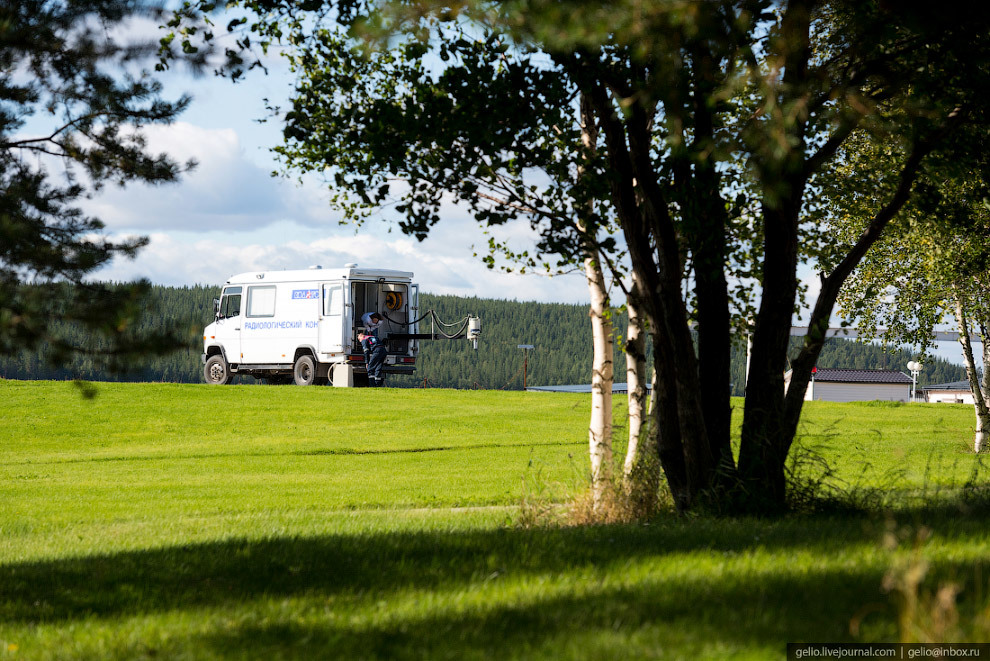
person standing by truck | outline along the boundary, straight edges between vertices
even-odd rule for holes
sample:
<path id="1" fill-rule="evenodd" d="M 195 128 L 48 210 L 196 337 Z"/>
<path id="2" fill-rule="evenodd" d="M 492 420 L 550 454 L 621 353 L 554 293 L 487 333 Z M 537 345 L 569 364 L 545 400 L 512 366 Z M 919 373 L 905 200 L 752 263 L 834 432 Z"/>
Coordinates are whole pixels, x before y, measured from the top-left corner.
<path id="1" fill-rule="evenodd" d="M 358 335 L 365 355 L 370 387 L 382 387 L 384 383 L 384 365 L 387 355 L 387 351 L 379 335 L 379 328 L 384 322 L 382 315 L 377 312 L 367 312 L 362 315 L 362 320 L 365 330 L 364 336 Z"/>
<path id="2" fill-rule="evenodd" d="M 371 334 L 361 333 L 358 337 L 361 343 L 366 361 L 367 371 L 370 387 L 380 387 L 384 386 L 384 366 L 387 354 L 384 343 L 375 335 Z"/>

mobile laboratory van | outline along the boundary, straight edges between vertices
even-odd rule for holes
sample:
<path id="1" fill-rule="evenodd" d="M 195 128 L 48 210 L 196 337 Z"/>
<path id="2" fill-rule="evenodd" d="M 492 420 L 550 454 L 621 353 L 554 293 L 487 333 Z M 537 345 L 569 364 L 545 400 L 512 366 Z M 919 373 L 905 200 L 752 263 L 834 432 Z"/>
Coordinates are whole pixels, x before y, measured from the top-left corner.
<path id="1" fill-rule="evenodd" d="M 363 329 L 362 314 L 376 311 L 385 318 L 378 335 L 387 348 L 386 374 L 410 374 L 414 372 L 418 346 L 416 315 L 418 310 L 418 285 L 412 283 L 412 272 L 370 268 L 349 264 L 342 269 L 325 269 L 317 267 L 301 270 L 250 272 L 232 276 L 223 286 L 220 298 L 215 300 L 215 321 L 205 328 L 203 361 L 206 383 L 227 385 L 236 374 L 245 374 L 274 383 L 294 382 L 299 385 L 325 384 L 330 380 L 338 386 L 367 385 L 367 373 L 358 335 Z"/>

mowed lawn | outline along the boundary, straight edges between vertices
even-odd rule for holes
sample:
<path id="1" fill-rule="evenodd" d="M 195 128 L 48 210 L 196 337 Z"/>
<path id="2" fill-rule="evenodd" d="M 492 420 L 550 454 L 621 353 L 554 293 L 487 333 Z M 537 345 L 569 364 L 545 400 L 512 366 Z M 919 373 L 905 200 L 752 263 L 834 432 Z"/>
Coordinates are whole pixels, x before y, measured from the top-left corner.
<path id="1" fill-rule="evenodd" d="M 469 391 L 382 390 L 243 386 L 213 387 L 167 384 L 100 384 L 97 398 L 84 400 L 70 383 L 4 382 L 0 386 L 5 423 L 0 431 L 4 456 L 4 473 L 11 498 L 30 520 L 45 510 L 57 523 L 103 522 L 108 515 L 123 519 L 139 518 L 165 509 L 177 517 L 282 511 L 502 505 L 517 503 L 530 462 L 551 481 L 566 481 L 572 488 L 584 470 L 586 442 L 580 433 L 588 413 L 580 398 L 527 397 L 524 393 L 473 393 Z M 555 484 L 556 494 L 568 493 Z"/>
<path id="2" fill-rule="evenodd" d="M 984 607 L 990 556 L 990 510 L 979 487 L 986 482 L 971 451 L 972 408 L 952 405 L 810 404 L 802 426 L 802 452 L 810 478 L 826 461 L 841 483 L 887 495 L 887 509 L 865 513 L 802 514 L 767 520 L 661 515 L 645 524 L 519 527 L 521 502 L 565 502 L 585 488 L 589 396 L 547 393 L 99 383 L 97 397 L 88 400 L 70 383 L 0 381 L 0 658 L 49 659 L 514 659 L 756 659 L 783 658 L 785 642 L 899 640 L 898 595 L 884 588 L 911 568 L 928 567 L 918 592 L 922 598 L 942 584 L 955 583 L 961 623 L 947 634 L 959 640 L 987 635 L 973 616 Z M 616 439 L 624 432 L 618 405 Z"/>

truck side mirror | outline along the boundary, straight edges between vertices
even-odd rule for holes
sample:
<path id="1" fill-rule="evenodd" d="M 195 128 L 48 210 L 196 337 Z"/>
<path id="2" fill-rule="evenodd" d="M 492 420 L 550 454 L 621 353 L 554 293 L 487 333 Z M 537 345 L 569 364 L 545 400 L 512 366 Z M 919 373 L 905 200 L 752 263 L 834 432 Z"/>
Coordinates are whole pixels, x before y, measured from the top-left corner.
<path id="1" fill-rule="evenodd" d="M 215 316 L 215 320 L 220 318 L 220 298 L 213 298 L 213 305 Z"/>

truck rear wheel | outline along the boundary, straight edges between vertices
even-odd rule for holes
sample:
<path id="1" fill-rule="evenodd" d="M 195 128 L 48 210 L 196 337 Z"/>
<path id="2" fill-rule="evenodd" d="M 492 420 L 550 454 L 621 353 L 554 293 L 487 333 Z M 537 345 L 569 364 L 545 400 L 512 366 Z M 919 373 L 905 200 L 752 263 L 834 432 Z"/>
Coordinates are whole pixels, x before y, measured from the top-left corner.
<path id="1" fill-rule="evenodd" d="M 204 378 L 208 384 L 217 385 L 225 385 L 230 383 L 233 379 L 233 375 L 230 371 L 229 367 L 222 355 L 217 354 L 209 357 L 204 367 Z"/>
<path id="2" fill-rule="evenodd" d="M 312 356 L 307 354 L 299 356 L 294 364 L 293 373 L 294 381 L 296 385 L 304 386 L 313 385 L 316 381 L 316 377 L 317 371 L 316 366 L 316 362 Z"/>

